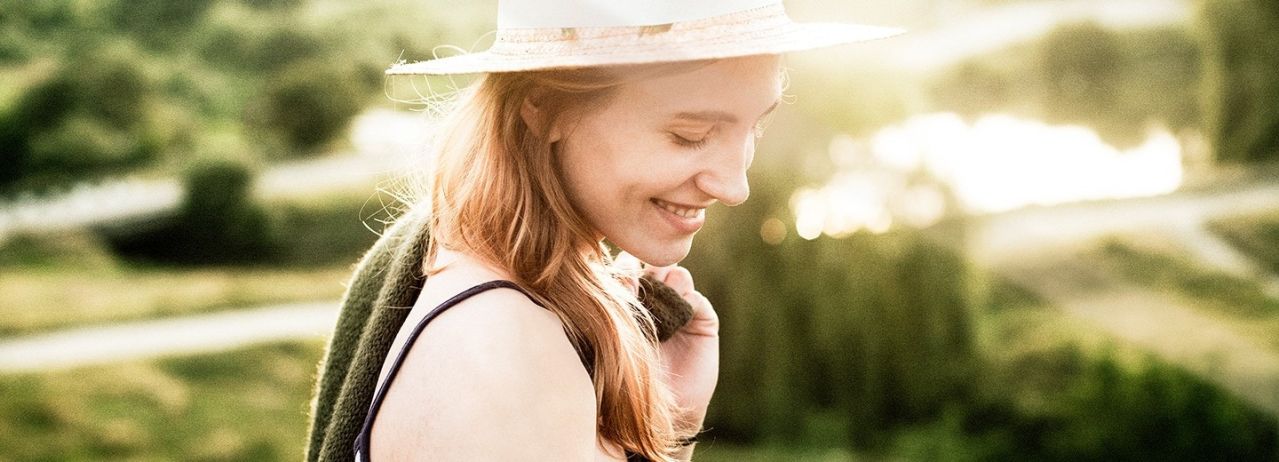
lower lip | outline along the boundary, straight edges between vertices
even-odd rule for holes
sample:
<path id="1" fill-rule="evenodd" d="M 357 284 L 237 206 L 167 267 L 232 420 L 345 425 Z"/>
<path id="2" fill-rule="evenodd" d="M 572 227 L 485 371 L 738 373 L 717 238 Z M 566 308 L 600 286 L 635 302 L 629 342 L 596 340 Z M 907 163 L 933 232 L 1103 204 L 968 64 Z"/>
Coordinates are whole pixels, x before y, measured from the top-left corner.
<path id="1" fill-rule="evenodd" d="M 674 227 L 678 231 L 682 233 L 689 234 L 697 232 L 703 225 L 705 220 L 704 214 L 700 214 L 695 217 L 689 218 L 678 215 L 671 212 L 651 200 L 650 203 L 666 221 Z"/>

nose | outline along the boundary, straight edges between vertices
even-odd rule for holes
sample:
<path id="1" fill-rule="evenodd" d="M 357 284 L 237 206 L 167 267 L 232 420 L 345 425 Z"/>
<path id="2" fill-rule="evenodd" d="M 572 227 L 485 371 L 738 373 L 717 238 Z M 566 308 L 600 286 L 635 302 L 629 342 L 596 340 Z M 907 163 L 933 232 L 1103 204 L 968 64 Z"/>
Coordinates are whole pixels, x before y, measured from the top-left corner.
<path id="1" fill-rule="evenodd" d="M 737 148 L 725 149 L 713 156 L 708 156 L 708 163 L 695 180 L 697 187 L 717 200 L 729 206 L 735 206 L 745 202 L 749 195 L 749 186 L 747 178 L 747 171 L 753 159 L 755 148 L 755 137 L 748 135 L 743 143 L 739 144 Z"/>

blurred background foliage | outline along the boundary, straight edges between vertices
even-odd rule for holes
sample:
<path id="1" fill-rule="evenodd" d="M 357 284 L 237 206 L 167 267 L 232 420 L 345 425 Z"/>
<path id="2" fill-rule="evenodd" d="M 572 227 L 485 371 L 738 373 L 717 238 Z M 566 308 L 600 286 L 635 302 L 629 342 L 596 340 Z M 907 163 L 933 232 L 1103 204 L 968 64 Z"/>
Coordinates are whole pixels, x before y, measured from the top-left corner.
<path id="1" fill-rule="evenodd" d="M 958 211 L 955 185 L 935 184 L 947 212 L 928 224 L 800 236 L 797 192 L 847 172 L 875 171 L 866 139 L 914 115 L 944 112 L 972 121 L 993 113 L 1088 129 L 1117 150 L 1142 145 L 1152 126 L 1166 127 L 1184 144 L 1189 165 L 1198 139 L 1209 164 L 1241 166 L 1251 174 L 1210 183 L 1207 191 L 1229 190 L 1235 178 L 1274 180 L 1279 147 L 1279 68 L 1279 9 L 1269 0 L 1171 1 L 1192 12 L 1185 21 L 1117 28 L 1099 21 L 1067 21 L 1024 39 L 932 67 L 902 71 L 868 50 L 788 56 L 791 104 L 773 120 L 752 173 L 752 199 L 740 207 L 715 209 L 686 263 L 723 319 L 722 374 L 697 460 L 1279 460 L 1279 377 L 1244 385 L 1237 377 L 1128 338 L 1073 311 L 1044 274 L 1078 279 L 1085 295 L 1112 288 L 1162 295 L 1262 346 L 1251 365 L 1279 355 L 1279 298 L 1266 284 L 1279 270 L 1279 210 L 1213 217 L 1203 227 L 1261 269 L 1256 275 L 1225 271 L 1154 234 L 1108 236 L 1073 247 L 1045 246 L 1008 268 L 983 262 L 975 248 L 985 219 Z M 492 28 L 493 1 L 439 6 L 405 0 L 202 0 L 182 1 L 0 0 L 0 206 L 75 192 L 82 187 L 128 177 L 172 181 L 177 185 L 173 206 L 140 218 L 0 237 L 0 340 L 74 328 L 340 297 L 352 265 L 397 208 L 393 185 L 376 181 L 283 193 L 271 173 L 353 156 L 355 117 L 456 83 L 446 79 L 385 81 L 381 71 L 397 59 L 424 59 L 440 44 L 468 45 Z M 296 460 L 302 456 L 308 399 L 324 340 L 307 338 L 198 355 L 60 370 L 0 374 L 0 460 Z M 1061 2 L 985 0 L 833 3 L 797 0 L 786 2 L 793 16 L 904 25 L 925 34 L 971 15 Z M 901 183 L 924 186 L 938 179 L 912 170 Z M 1160 326 L 1176 321 L 1148 316 L 1138 324 Z"/>
<path id="2" fill-rule="evenodd" d="M 1175 130 L 1198 124 L 1200 110 L 1197 86 L 1200 74 L 1201 52 L 1186 26 L 1178 25 L 1126 31 L 1109 30 L 1094 22 L 1071 23 L 1050 31 L 1037 41 L 966 61 L 938 77 L 930 88 L 939 108 L 973 117 L 999 107 L 1001 111 L 1058 123 L 1087 125 L 1099 131 L 1100 135 L 1118 146 L 1130 146 L 1142 141 L 1148 124 L 1159 120 Z"/>
<path id="3" fill-rule="evenodd" d="M 0 61 L 7 88 L 0 93 L 0 145 L 4 146 L 0 193 L 49 189 L 97 176 L 147 170 L 166 172 L 183 168 L 191 154 L 211 144 L 226 145 L 229 137 L 241 156 L 266 161 L 323 154 L 338 144 L 350 119 L 368 105 L 382 99 L 382 70 L 402 52 L 419 57 L 455 29 L 476 28 L 464 14 L 440 20 L 406 2 L 270 1 L 195 0 L 190 2 L 53 0 L 9 1 L 0 16 Z M 422 28 L 424 22 L 438 27 Z"/>
<path id="4" fill-rule="evenodd" d="M 1203 84 L 1205 115 L 1205 127 L 1217 149 L 1218 157 L 1224 161 L 1245 162 L 1274 158 L 1279 139 L 1279 109 L 1269 102 L 1279 100 L 1279 82 L 1267 76 L 1279 65 L 1279 51 L 1268 45 L 1279 40 L 1279 6 L 1275 2 L 1227 0 L 1202 2 L 1199 13 L 1202 25 L 1203 54 L 1206 62 Z"/>

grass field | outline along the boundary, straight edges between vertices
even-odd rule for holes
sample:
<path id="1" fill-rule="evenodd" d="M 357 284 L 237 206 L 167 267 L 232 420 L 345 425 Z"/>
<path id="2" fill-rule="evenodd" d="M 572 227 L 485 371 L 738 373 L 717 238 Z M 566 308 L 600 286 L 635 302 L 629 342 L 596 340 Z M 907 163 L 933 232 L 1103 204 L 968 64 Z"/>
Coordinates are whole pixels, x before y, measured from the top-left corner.
<path id="1" fill-rule="evenodd" d="M 307 421 L 306 414 L 315 372 L 313 368 L 322 355 L 322 342 L 285 342 L 247 348 L 231 352 L 127 363 L 52 373 L 0 376 L 0 389 L 6 395 L 0 406 L 0 461 L 182 460 L 187 461 L 290 461 L 302 459 Z M 697 461 L 859 461 L 848 450 L 742 446 L 710 440 L 698 447 Z"/>
<path id="2" fill-rule="evenodd" d="M 65 268 L 45 271 L 34 269 L 7 272 L 0 280 L 0 337 L 26 334 L 62 328 L 218 311 L 276 303 L 339 299 L 351 270 L 347 265 L 297 269 L 191 268 L 186 270 L 129 268 L 69 270 Z"/>
<path id="3" fill-rule="evenodd" d="M 187 265 L 153 262 L 117 254 L 108 239 L 89 231 L 14 236 L 0 244 L 0 338 L 70 327 L 209 312 L 280 303 L 336 300 L 342 295 L 355 263 L 376 238 L 381 225 L 365 210 L 365 193 L 345 193 L 314 196 L 266 203 L 280 238 L 275 255 L 263 256 L 262 262 L 249 261 L 231 265 Z"/>
<path id="4" fill-rule="evenodd" d="M 1157 243 L 1157 238 L 1114 237 L 1103 242 L 1088 254 L 1100 266 L 1122 280 L 1150 289 L 1168 294 L 1219 319 L 1239 332 L 1243 333 L 1272 349 L 1279 351 L 1279 299 L 1269 297 L 1258 280 L 1228 273 L 1199 264 L 1173 248 Z M 1242 247 L 1240 251 L 1250 256 L 1256 256 L 1248 250 Z"/>
<path id="5" fill-rule="evenodd" d="M 1105 241 L 1092 254 L 1100 264 L 1126 280 L 1154 289 L 1167 292 L 1191 302 L 1198 306 L 1223 315 L 1250 320 L 1259 320 L 1279 316 L 1279 301 L 1268 297 L 1256 280 L 1238 276 L 1204 266 L 1174 250 L 1140 243 L 1148 239 L 1126 239 L 1116 238 Z"/>
<path id="6" fill-rule="evenodd" d="M 1279 274 L 1279 211 L 1270 213 L 1227 218 L 1209 223 L 1209 228 L 1221 236 L 1242 252 L 1253 258 L 1259 266 L 1272 273 Z"/>
<path id="7" fill-rule="evenodd" d="M 308 401 L 324 343 L 315 341 L 273 343 L 221 353 L 131 362 L 58 372 L 0 376 L 0 448 L 0 461 L 173 460 L 216 461 L 253 461 L 300 460 L 304 449 Z M 1060 427 L 1058 432 L 1102 423 L 1114 418 L 1144 418 L 1143 409 L 1163 411 L 1153 416 L 1186 426 L 1255 432 L 1255 418 L 1240 419 L 1228 412 L 1222 422 L 1200 423 L 1178 420 L 1196 410 L 1193 400 L 1182 402 L 1189 390 L 1210 409 L 1241 410 L 1232 399 L 1181 373 L 1148 364 L 1143 353 L 1112 343 L 1077 323 L 1072 323 L 1035 296 L 1005 282 L 994 279 L 988 302 L 980 312 L 982 337 L 990 371 L 983 380 L 1017 409 L 1016 418 Z M 901 432 L 881 450 L 870 454 L 818 443 L 806 448 L 769 444 L 751 446 L 717 438 L 713 428 L 698 449 L 695 461 L 797 461 L 838 462 L 865 460 L 981 460 L 982 454 L 1000 454 L 1002 438 L 1018 435 L 997 421 L 971 421 L 969 417 L 944 417 L 935 422 Z M 1099 407 L 1094 388 L 1125 411 L 1118 412 Z M 1134 397 L 1165 393 L 1170 400 L 1151 404 Z M 975 423 L 977 430 L 963 428 Z"/>
<path id="8" fill-rule="evenodd" d="M 263 461 L 303 459 L 307 407 L 316 364 L 322 352 L 321 342 L 292 342 L 266 345 L 226 353 L 128 363 L 61 372 L 0 377 L 0 388 L 6 398 L 0 402 L 0 461 L 184 460 L 189 461 Z"/>

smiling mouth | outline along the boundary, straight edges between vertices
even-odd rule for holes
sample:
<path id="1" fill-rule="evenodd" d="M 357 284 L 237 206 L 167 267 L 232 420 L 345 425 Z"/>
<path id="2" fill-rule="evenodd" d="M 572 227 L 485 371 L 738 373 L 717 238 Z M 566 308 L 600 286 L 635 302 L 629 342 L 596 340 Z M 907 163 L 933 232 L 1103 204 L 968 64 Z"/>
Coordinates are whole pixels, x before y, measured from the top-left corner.
<path id="1" fill-rule="evenodd" d="M 703 207 L 690 207 L 680 206 L 655 198 L 651 201 L 659 207 L 675 215 L 688 219 L 703 218 L 706 209 Z"/>

